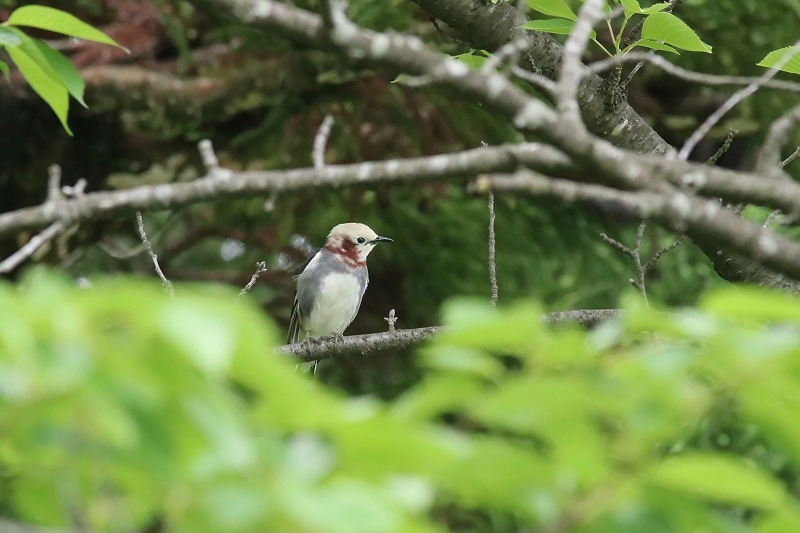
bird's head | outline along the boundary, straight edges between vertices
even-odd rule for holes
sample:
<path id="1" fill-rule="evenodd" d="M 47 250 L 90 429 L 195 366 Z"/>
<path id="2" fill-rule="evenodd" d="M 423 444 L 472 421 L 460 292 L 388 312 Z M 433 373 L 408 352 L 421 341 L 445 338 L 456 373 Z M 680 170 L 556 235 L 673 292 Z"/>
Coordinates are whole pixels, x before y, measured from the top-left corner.
<path id="1" fill-rule="evenodd" d="M 380 236 L 367 226 L 359 223 L 344 223 L 336 226 L 332 229 L 327 238 L 325 248 L 332 252 L 337 258 L 354 267 L 366 265 L 366 258 L 377 243 L 384 242 L 393 242 L 390 238 Z"/>

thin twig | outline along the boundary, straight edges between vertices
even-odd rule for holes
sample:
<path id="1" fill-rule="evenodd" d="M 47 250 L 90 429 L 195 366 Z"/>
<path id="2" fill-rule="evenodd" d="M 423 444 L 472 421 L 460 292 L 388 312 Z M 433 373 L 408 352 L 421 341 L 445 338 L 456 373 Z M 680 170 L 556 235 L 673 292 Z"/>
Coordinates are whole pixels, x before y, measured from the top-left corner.
<path id="1" fill-rule="evenodd" d="M 31 256 L 42 246 L 53 239 L 64 230 L 64 225 L 60 220 L 52 224 L 40 233 L 31 238 L 28 242 L 13 254 L 0 263 L 0 274 L 9 273 Z"/>
<path id="2" fill-rule="evenodd" d="M 556 83 L 545 76 L 540 74 L 528 71 L 518 66 L 515 65 L 511 67 L 511 73 L 521 79 L 529 83 L 545 90 L 550 94 L 554 94 L 556 90 Z"/>
<path id="3" fill-rule="evenodd" d="M 495 224 L 495 200 L 493 192 L 490 192 L 488 196 L 489 220 L 489 238 L 488 242 L 489 256 L 488 260 L 491 291 L 491 303 L 492 307 L 496 307 L 498 301 L 499 293 L 496 269 L 496 247 Z"/>
<path id="4" fill-rule="evenodd" d="M 793 47 L 783 54 L 779 61 L 763 75 L 746 87 L 736 92 L 730 97 L 696 129 L 686 141 L 678 154 L 680 158 L 686 160 L 695 147 L 707 134 L 714 125 L 716 125 L 723 116 L 734 107 L 757 91 L 763 84 L 773 78 L 788 61 L 791 60 L 800 48 L 800 40 Z"/>
<path id="5" fill-rule="evenodd" d="M 647 224 L 643 221 L 639 226 L 637 230 L 636 244 L 633 250 L 632 258 L 633 257 L 637 273 L 637 277 L 636 280 L 630 280 L 633 285 L 641 292 L 646 304 L 649 305 L 646 290 L 645 281 L 646 271 L 641 261 L 641 248 L 644 234 Z"/>
<path id="6" fill-rule="evenodd" d="M 512 40 L 502 46 L 492 55 L 487 59 L 481 67 L 482 72 L 488 74 L 497 69 L 504 61 L 509 60 L 509 64 L 512 66 L 516 64 L 519 54 L 528 50 L 532 45 L 531 41 L 525 35 Z"/>
<path id="7" fill-rule="evenodd" d="M 97 242 L 97 246 L 113 259 L 123 260 L 135 257 L 148 249 L 145 243 L 141 243 L 127 250 L 121 250 L 116 248 L 108 242 L 102 241 Z"/>
<path id="8" fill-rule="evenodd" d="M 635 75 L 644 65 L 646 61 L 639 61 L 634 67 L 629 74 L 625 80 L 620 84 L 623 89 L 630 83 Z M 654 55 L 655 51 L 651 50 L 648 54 Z"/>
<path id="9" fill-rule="evenodd" d="M 681 235 L 671 244 L 660 249 L 644 266 L 644 270 L 647 271 L 655 265 L 664 255 L 678 247 L 682 243 L 685 238 L 685 235 Z"/>
<path id="10" fill-rule="evenodd" d="M 768 228 L 770 224 L 777 216 L 781 214 L 781 210 L 772 210 L 774 211 L 770 212 L 765 221 L 762 227 L 767 228 Z"/>
<path id="11" fill-rule="evenodd" d="M 157 256 L 154 252 L 151 244 L 147 237 L 144 226 L 143 219 L 141 212 L 137 210 L 136 216 L 139 234 L 143 243 L 146 247 L 151 258 L 154 264 L 155 270 L 162 282 L 165 291 L 172 297 L 174 297 L 174 288 L 171 281 L 166 278 L 158 262 Z"/>
<path id="12" fill-rule="evenodd" d="M 706 161 L 706 165 L 714 165 L 720 157 L 726 153 L 729 150 L 733 140 L 739 132 L 738 130 L 730 130 L 725 140 L 718 150 Z"/>
<path id="13" fill-rule="evenodd" d="M 670 75 L 690 82 L 702 84 L 708 86 L 746 86 L 756 82 L 760 78 L 754 77 L 715 75 L 688 70 L 678 66 L 661 56 L 654 55 L 650 52 L 630 52 L 622 56 L 612 57 L 592 63 L 587 70 L 599 74 L 614 68 L 619 64 L 625 63 L 642 62 L 650 64 Z M 790 81 L 773 79 L 762 83 L 761 88 L 768 89 L 781 90 L 791 92 L 800 92 L 800 83 Z"/>
<path id="14" fill-rule="evenodd" d="M 488 245 L 488 262 L 491 293 L 491 297 L 490 302 L 492 307 L 496 307 L 499 296 L 499 290 L 497 281 L 496 266 L 496 245 L 495 222 L 495 201 L 494 194 L 491 190 L 488 195 L 489 226 Z M 485 149 L 489 147 L 485 141 L 481 141 L 481 147 Z"/>
<path id="15" fill-rule="evenodd" d="M 800 105 L 797 105 L 773 122 L 770 126 L 761 149 L 757 163 L 756 170 L 760 172 L 768 172 L 775 166 L 782 168 L 781 163 L 781 150 L 788 141 L 792 133 L 796 128 L 798 121 L 800 121 Z"/>
<path id="16" fill-rule="evenodd" d="M 634 253 L 631 249 L 628 248 L 620 242 L 610 237 L 606 233 L 601 233 L 600 236 L 602 240 L 614 248 L 618 250 L 628 256 L 632 258 Z"/>
<path id="17" fill-rule="evenodd" d="M 800 146 L 798 146 L 793 153 L 784 160 L 781 162 L 780 167 L 782 169 L 787 165 L 790 163 L 799 156 L 800 156 Z"/>
<path id="18" fill-rule="evenodd" d="M 267 269 L 265 261 L 261 261 L 256 264 L 256 269 L 250 280 L 241 290 L 237 297 L 237 301 L 253 287 L 261 274 L 267 271 Z"/>
<path id="19" fill-rule="evenodd" d="M 327 114 L 321 124 L 317 132 L 313 142 L 312 158 L 314 169 L 322 169 L 325 165 L 325 152 L 327 144 L 334 122 L 334 118 L 331 114 Z"/>

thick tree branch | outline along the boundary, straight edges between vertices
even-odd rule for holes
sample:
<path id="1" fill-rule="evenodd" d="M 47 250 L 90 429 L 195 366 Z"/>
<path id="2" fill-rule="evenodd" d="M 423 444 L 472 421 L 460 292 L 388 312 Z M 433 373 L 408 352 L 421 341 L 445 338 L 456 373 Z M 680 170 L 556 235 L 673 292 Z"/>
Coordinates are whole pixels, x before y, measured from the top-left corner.
<path id="1" fill-rule="evenodd" d="M 342 339 L 321 340 L 316 343 L 308 342 L 285 345 L 276 350 L 278 354 L 289 355 L 298 358 L 302 362 L 311 362 L 333 357 L 361 355 L 371 356 L 414 348 L 443 331 L 443 327 L 428 327 L 416 329 L 399 330 L 363 335 L 346 336 Z M 580 310 L 548 313 L 541 318 L 549 324 L 574 323 L 589 328 L 604 320 L 621 316 L 621 311 L 616 309 L 599 309 L 597 310 Z"/>
<path id="2" fill-rule="evenodd" d="M 552 175 L 561 175 L 577 171 L 568 158 L 554 148 L 536 143 L 529 143 L 477 149 L 437 156 L 346 165 L 327 165 L 321 169 L 310 168 L 268 172 L 234 172 L 218 167 L 194 182 L 144 186 L 120 191 L 89 193 L 77 198 L 66 199 L 0 214 L 0 237 L 24 230 L 42 228 L 56 221 L 76 222 L 81 220 L 99 218 L 127 211 L 162 209 L 225 197 L 245 197 L 253 194 L 346 186 L 396 182 L 427 181 L 450 179 L 467 179 L 477 173 L 513 171 L 521 164 Z"/>
<path id="3" fill-rule="evenodd" d="M 732 211 L 714 203 L 703 201 L 683 192 L 658 193 L 650 192 L 627 192 L 591 184 L 579 184 L 565 180 L 548 178 L 528 171 L 521 171 L 512 176 L 498 176 L 484 177 L 480 187 L 498 192 L 503 191 L 526 192 L 532 195 L 558 198 L 568 202 L 588 202 L 601 201 L 619 204 L 642 220 L 653 219 L 678 232 L 691 230 L 698 235 L 709 239 L 737 253 L 754 258 L 765 265 L 800 280 L 800 244 L 760 226 L 753 225 Z"/>
<path id="4" fill-rule="evenodd" d="M 578 100 L 584 122 L 589 131 L 618 145 L 638 152 L 663 154 L 672 151 L 672 147 L 667 143 L 624 101 L 615 109 L 610 109 L 605 105 L 602 90 L 603 79 L 583 67 L 585 72 L 578 91 Z M 493 3 L 483 0 L 412 0 L 424 10 L 462 33 L 479 49 L 496 50 L 516 37 L 519 24 L 519 16 L 513 2 L 499 2 Z M 526 30 L 525 35 L 529 42 L 527 50 L 537 69 L 550 79 L 555 79 L 560 71 L 563 49 L 550 35 Z"/>

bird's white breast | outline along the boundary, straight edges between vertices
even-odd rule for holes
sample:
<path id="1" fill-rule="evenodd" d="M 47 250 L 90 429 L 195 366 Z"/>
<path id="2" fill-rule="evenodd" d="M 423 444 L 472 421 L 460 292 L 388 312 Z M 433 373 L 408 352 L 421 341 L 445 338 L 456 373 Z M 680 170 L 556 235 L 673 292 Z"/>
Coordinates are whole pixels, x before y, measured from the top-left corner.
<path id="1" fill-rule="evenodd" d="M 341 334 L 354 318 L 360 303 L 362 288 L 357 277 L 347 273 L 330 273 L 322 279 L 319 292 L 314 299 L 313 307 L 304 326 L 312 338 L 334 334 Z"/>

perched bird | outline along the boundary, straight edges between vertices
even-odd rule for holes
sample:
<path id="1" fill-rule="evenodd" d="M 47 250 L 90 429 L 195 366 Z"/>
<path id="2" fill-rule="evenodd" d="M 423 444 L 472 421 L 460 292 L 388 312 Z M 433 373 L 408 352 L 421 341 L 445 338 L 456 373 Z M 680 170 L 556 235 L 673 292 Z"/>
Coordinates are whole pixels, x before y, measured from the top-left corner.
<path id="1" fill-rule="evenodd" d="M 368 283 L 367 256 L 379 242 L 393 242 L 390 238 L 380 236 L 367 226 L 359 223 L 344 223 L 336 226 L 330 231 L 325 244 L 313 257 L 302 272 L 296 278 L 297 288 L 289 326 L 288 343 L 294 343 L 308 338 L 315 339 L 327 336 L 340 336 L 356 316 Z"/>

